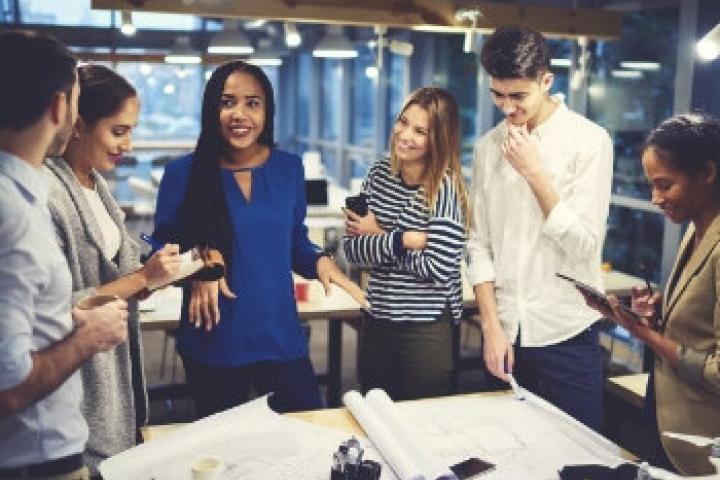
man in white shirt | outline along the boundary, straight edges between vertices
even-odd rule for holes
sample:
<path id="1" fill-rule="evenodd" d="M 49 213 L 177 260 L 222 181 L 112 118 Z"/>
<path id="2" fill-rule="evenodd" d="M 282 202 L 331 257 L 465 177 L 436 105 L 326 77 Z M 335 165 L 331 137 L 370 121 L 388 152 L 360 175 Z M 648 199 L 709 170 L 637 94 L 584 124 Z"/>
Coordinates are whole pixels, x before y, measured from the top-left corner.
<path id="1" fill-rule="evenodd" d="M 501 27 L 487 39 L 481 51 L 481 62 L 490 77 L 490 92 L 496 105 L 505 115 L 505 120 L 478 140 L 474 155 L 473 192 L 474 226 L 468 246 L 470 259 L 468 273 L 480 312 L 484 342 L 484 359 L 489 372 L 507 382 L 512 371 L 521 385 L 538 394 L 592 428 L 600 429 L 602 421 L 602 368 L 597 326 L 598 314 L 586 306 L 583 299 L 570 283 L 557 277 L 555 273 L 562 273 L 602 289 L 600 265 L 610 198 L 612 174 L 612 142 L 604 129 L 568 109 L 561 101 L 549 95 L 553 80 L 549 51 L 544 38 L 539 32 L 520 27 Z"/>
<path id="2" fill-rule="evenodd" d="M 57 243 L 47 204 L 49 185 L 41 166 L 46 155 L 60 155 L 64 149 L 77 117 L 78 85 L 74 59 L 65 46 L 51 37 L 24 31 L 0 32 L 0 65 L 7 67 L 0 77 L 0 242 L 0 479 L 84 480 L 90 477 L 81 457 L 88 437 L 88 429 L 80 409 L 82 385 L 78 367 L 93 354 L 110 349 L 127 338 L 127 305 L 118 299 L 93 310 L 71 309 L 72 282 L 66 259 Z"/>

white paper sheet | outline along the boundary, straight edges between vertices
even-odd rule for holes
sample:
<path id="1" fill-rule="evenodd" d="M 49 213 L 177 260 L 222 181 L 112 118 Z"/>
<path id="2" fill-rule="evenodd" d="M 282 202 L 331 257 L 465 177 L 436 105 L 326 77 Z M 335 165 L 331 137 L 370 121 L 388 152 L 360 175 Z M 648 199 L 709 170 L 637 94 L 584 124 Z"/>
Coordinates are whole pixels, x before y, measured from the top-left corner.
<path id="1" fill-rule="evenodd" d="M 481 475 L 482 480 L 514 480 L 521 479 L 544 480 L 557 480 L 559 470 L 567 464 L 600 464 L 614 467 L 622 462 L 618 447 L 541 399 L 524 390 L 526 401 L 520 401 L 511 395 L 495 395 L 441 399 L 399 404 L 398 408 L 412 425 L 417 425 L 418 435 L 425 439 L 430 448 L 445 464 L 452 465 L 473 456 L 495 463 L 496 469 Z"/>
<path id="2" fill-rule="evenodd" d="M 384 390 L 378 389 L 373 389 L 366 394 L 366 403 L 384 420 L 385 424 L 393 434 L 398 443 L 407 451 L 417 466 L 421 469 L 422 477 L 428 480 L 457 480 L 456 476 L 449 468 L 449 464 L 444 464 L 428 447 L 421 436 L 396 406 Z M 380 448 L 381 453 L 385 451 Z"/>
<path id="3" fill-rule="evenodd" d="M 265 396 L 248 403 L 190 424 L 153 441 L 133 448 L 101 463 L 100 470 L 105 480 L 191 480 L 191 465 L 200 458 L 211 457 L 221 460 L 225 466 L 218 480 L 246 480 L 279 479 L 310 480 L 327 479 L 332 465 L 332 453 L 351 435 L 279 415 L 269 409 Z M 383 471 L 391 471 L 378 454 L 366 440 L 360 439 L 366 454 L 362 458 L 376 460 L 382 464 Z M 395 480 L 391 474 L 382 479 Z"/>

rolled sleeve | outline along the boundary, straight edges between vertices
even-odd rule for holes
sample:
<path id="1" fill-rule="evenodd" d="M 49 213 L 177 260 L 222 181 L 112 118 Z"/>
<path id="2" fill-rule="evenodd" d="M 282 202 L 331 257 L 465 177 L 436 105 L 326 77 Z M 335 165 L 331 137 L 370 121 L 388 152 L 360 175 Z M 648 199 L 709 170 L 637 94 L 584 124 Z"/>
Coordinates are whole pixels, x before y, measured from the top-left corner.
<path id="1" fill-rule="evenodd" d="M 20 384 L 29 376 L 32 369 L 31 346 L 31 340 L 29 335 L 15 335 L 10 337 L 0 338 L 0 390 L 8 390 Z"/>
<path id="2" fill-rule="evenodd" d="M 595 140 L 594 146 L 589 147 L 577 160 L 575 174 L 564 197 L 554 206 L 542 226 L 542 233 L 564 251 L 568 257 L 580 262 L 594 257 L 603 241 L 609 208 L 611 191 L 613 158 L 612 143 L 607 133 L 598 131 Z"/>

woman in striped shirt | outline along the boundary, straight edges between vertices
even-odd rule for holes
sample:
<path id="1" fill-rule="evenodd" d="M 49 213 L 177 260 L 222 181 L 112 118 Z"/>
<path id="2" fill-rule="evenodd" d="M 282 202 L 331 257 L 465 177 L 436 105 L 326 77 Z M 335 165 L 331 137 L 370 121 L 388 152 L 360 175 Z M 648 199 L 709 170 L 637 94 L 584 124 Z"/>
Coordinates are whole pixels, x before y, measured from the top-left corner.
<path id="1" fill-rule="evenodd" d="M 359 356 L 360 377 L 363 389 L 382 388 L 395 400 L 449 394 L 452 384 L 453 359 L 452 350 L 452 331 L 462 312 L 462 293 L 460 266 L 466 235 L 467 223 L 471 217 L 459 157 L 459 119 L 456 101 L 447 90 L 428 87 L 415 91 L 406 101 L 391 132 L 390 159 L 382 159 L 371 167 L 363 186 L 369 210 L 364 217 L 346 209 L 347 220 L 344 250 L 350 262 L 371 268 L 367 293 L 372 310 L 363 323 Z"/>

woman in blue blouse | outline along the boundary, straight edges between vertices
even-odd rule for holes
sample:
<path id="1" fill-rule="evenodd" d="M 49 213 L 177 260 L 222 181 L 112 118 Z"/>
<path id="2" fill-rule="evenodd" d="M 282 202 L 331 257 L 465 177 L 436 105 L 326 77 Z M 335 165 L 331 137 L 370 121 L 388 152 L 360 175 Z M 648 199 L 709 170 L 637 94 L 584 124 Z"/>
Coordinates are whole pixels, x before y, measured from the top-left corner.
<path id="1" fill-rule="evenodd" d="M 245 402 L 251 385 L 260 393 L 272 392 L 271 405 L 278 411 L 314 409 L 321 406 L 317 381 L 308 355 L 307 338 L 300 326 L 294 295 L 292 270 L 307 278 L 318 278 L 328 292 L 332 282 L 346 290 L 361 303 L 365 303 L 363 291 L 342 274 L 333 261 L 308 239 L 305 224 L 306 206 L 303 166 L 299 157 L 275 148 L 273 138 L 274 101 L 271 84 L 260 68 L 240 61 L 232 61 L 217 67 L 207 83 L 203 99 L 201 132 L 194 152 L 168 165 L 160 186 L 155 219 L 155 237 L 160 240 L 180 243 L 182 250 L 198 245 L 218 249 L 224 256 L 227 268 L 226 281 L 193 281 L 185 289 L 177 346 L 185 367 L 198 415 L 202 417 Z"/>

